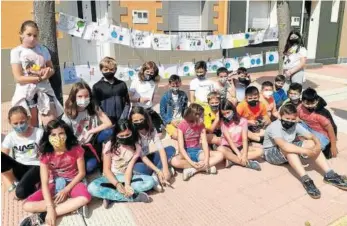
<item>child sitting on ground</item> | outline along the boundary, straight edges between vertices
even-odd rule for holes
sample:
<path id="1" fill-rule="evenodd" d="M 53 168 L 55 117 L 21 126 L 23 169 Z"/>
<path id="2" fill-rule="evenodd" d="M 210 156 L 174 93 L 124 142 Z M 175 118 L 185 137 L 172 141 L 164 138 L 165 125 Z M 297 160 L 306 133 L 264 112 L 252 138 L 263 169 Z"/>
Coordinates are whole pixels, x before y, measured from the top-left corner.
<path id="1" fill-rule="evenodd" d="M 291 83 L 288 90 L 288 99 L 283 102 L 282 106 L 288 103 L 290 103 L 297 107 L 301 104 L 300 96 L 301 96 L 302 89 L 302 85 L 298 83 Z"/>
<path id="2" fill-rule="evenodd" d="M 207 141 L 206 134 L 206 130 L 203 123 L 203 119 L 204 111 L 203 107 L 195 103 L 192 103 L 185 112 L 183 118 L 185 119 L 178 125 L 178 142 L 179 154 L 173 157 L 170 164 L 176 168 L 183 169 L 183 180 L 186 181 L 191 177 L 198 172 L 205 171 L 211 174 L 216 174 L 217 172 L 215 165 L 222 161 L 223 157 L 222 153 L 218 152 L 210 152 Z"/>
<path id="3" fill-rule="evenodd" d="M 269 118 L 270 116 L 271 121 L 273 121 L 279 118 L 279 114 L 276 107 L 275 101 L 273 95 L 273 83 L 269 81 L 266 81 L 262 83 L 262 88 L 260 97 L 260 101 L 264 103 L 265 103 L 267 110 Z"/>
<path id="4" fill-rule="evenodd" d="M 249 146 L 248 142 L 248 138 L 247 134 L 248 132 L 247 119 L 239 117 L 237 113 L 236 108 L 230 101 L 226 100 L 222 100 L 221 107 L 221 127 L 223 135 L 222 138 L 222 145 L 218 147 L 218 151 L 222 152 L 226 160 L 226 168 L 231 167 L 235 163 L 245 167 L 250 168 L 256 170 L 261 170 L 259 163 L 252 159 L 257 159 L 264 154 L 262 148 Z"/>
<path id="5" fill-rule="evenodd" d="M 271 122 L 268 116 L 266 106 L 265 104 L 259 101 L 260 96 L 259 91 L 256 87 L 252 86 L 246 88 L 245 94 L 246 99 L 240 103 L 237 107 L 237 111 L 240 116 L 248 120 L 248 138 L 253 141 L 257 142 L 262 143 L 264 135 L 264 128 Z"/>
<path id="6" fill-rule="evenodd" d="M 320 142 L 317 137 L 312 134 L 301 125 L 296 122 L 297 116 L 297 111 L 295 106 L 289 103 L 283 106 L 280 111 L 281 118 L 271 123 L 266 130 L 263 144 L 266 162 L 267 161 L 272 164 L 279 165 L 289 162 L 290 165 L 298 175 L 300 178 L 301 182 L 309 195 L 313 198 L 320 198 L 320 192 L 312 180 L 307 174 L 302 164 L 299 156 L 302 155 L 312 158 L 315 163 L 324 173 L 324 182 L 335 186 L 344 190 L 347 190 L 347 182 L 339 175 L 332 170 L 329 165 L 321 150 Z M 299 134 L 301 136 L 306 140 L 295 142 L 296 138 Z"/>
<path id="7" fill-rule="evenodd" d="M 180 90 L 181 82 L 181 78 L 177 75 L 171 75 L 169 79 L 169 85 L 170 89 L 166 92 L 163 95 L 160 102 L 160 115 L 163 121 L 166 126 L 166 131 L 170 136 L 173 139 L 177 140 L 177 127 L 183 118 L 184 111 L 187 107 L 188 103 L 188 99 L 187 95 L 184 91 Z"/>
<path id="8" fill-rule="evenodd" d="M 276 104 L 276 108 L 279 109 L 283 103 L 288 98 L 286 93 L 283 88 L 285 81 L 285 76 L 281 75 L 277 75 L 275 79 L 275 90 L 273 96 Z"/>
<path id="9" fill-rule="evenodd" d="M 220 117 L 219 110 L 221 98 L 219 93 L 215 91 L 212 91 L 212 92 L 208 94 L 208 106 L 204 107 L 204 124 L 206 129 L 207 135 L 207 140 L 209 144 L 221 145 L 220 144 L 221 140 L 220 139 L 221 135 L 220 126 Z"/>
<path id="10" fill-rule="evenodd" d="M 302 102 L 297 108 L 299 117 L 303 123 L 302 125 L 319 139 L 322 149 L 328 158 L 336 157 L 338 152 L 336 147 L 337 133 L 337 127 L 329 111 L 325 108 L 327 104 L 324 99 L 319 96 L 315 90 L 311 88 L 307 88 L 302 95 Z M 329 147 L 330 145 L 330 151 L 325 149 Z"/>

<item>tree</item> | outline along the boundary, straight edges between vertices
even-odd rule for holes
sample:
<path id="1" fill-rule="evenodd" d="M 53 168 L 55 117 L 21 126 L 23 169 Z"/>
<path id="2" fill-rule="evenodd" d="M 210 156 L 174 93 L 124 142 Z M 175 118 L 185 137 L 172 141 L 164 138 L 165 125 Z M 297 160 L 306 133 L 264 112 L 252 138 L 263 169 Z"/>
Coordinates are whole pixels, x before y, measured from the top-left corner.
<path id="1" fill-rule="evenodd" d="M 278 41 L 279 61 L 279 73 L 283 75 L 283 53 L 287 38 L 290 32 L 291 27 L 290 26 L 290 18 L 289 1 L 287 0 L 277 0 L 277 11 L 278 31 L 278 37 L 279 41 Z"/>
<path id="2" fill-rule="evenodd" d="M 39 27 L 40 33 L 39 38 L 41 43 L 47 47 L 50 53 L 53 65 L 54 65 L 55 74 L 50 78 L 50 82 L 58 100 L 63 104 L 62 85 L 60 67 L 58 53 L 57 36 L 56 34 L 55 1 L 47 1 L 35 0 L 33 3 L 34 14 L 34 18 Z"/>

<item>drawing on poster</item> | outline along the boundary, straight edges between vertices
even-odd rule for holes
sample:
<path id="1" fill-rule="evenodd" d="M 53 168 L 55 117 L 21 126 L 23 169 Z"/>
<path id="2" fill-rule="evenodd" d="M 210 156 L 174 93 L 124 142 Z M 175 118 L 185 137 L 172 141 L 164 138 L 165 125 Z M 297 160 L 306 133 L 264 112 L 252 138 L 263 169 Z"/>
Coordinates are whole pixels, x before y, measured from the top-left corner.
<path id="1" fill-rule="evenodd" d="M 221 37 L 218 35 L 210 35 L 205 37 L 205 50 L 213 50 L 220 49 L 221 45 Z"/>
<path id="2" fill-rule="evenodd" d="M 64 14 L 65 13 L 60 13 L 59 16 L 59 20 L 57 25 L 57 29 L 66 32 L 71 35 L 78 37 L 81 37 L 84 31 L 86 25 L 86 21 L 76 17 Z"/>
<path id="3" fill-rule="evenodd" d="M 171 50 L 171 37 L 168 35 L 157 34 L 153 34 L 152 37 L 152 48 L 155 50 Z"/>
<path id="4" fill-rule="evenodd" d="M 132 43 L 132 47 L 139 48 L 151 48 L 151 33 L 146 31 L 134 30 L 133 30 L 131 34 Z"/>

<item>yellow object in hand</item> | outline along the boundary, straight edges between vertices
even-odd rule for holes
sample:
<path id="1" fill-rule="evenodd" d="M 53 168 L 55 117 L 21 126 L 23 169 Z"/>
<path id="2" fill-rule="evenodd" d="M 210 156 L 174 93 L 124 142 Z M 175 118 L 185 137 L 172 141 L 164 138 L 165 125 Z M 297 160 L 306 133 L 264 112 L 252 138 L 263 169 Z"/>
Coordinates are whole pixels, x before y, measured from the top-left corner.
<path id="1" fill-rule="evenodd" d="M 39 71 L 41 69 L 40 65 L 34 64 L 31 69 L 35 71 Z"/>

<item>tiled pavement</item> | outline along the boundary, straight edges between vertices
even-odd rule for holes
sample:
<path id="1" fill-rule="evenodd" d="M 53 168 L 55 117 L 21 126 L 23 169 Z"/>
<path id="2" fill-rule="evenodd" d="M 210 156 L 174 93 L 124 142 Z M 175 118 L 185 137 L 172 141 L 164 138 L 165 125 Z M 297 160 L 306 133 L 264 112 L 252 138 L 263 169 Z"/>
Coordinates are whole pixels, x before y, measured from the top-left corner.
<path id="1" fill-rule="evenodd" d="M 84 218 L 77 214 L 72 214 L 59 219 L 59 225 L 195 225 L 245 225 L 249 226 L 272 225 L 286 225 L 290 226 L 303 225 L 328 225 L 340 218 L 347 215 L 347 193 L 322 182 L 322 174 L 317 173 L 313 164 L 307 167 L 308 174 L 312 177 L 322 193 L 321 199 L 313 200 L 306 194 L 301 184 L 293 175 L 293 171 L 287 166 L 274 166 L 262 161 L 262 171 L 258 172 L 235 166 L 230 169 L 224 169 L 221 165 L 217 175 L 196 175 L 188 182 L 183 182 L 181 172 L 175 177 L 174 188 L 167 188 L 164 193 L 158 194 L 151 192 L 152 202 L 148 204 L 136 203 L 118 203 L 113 205 L 111 209 L 105 211 L 101 206 L 101 201 L 94 199 L 89 206 L 90 218 Z M 338 173 L 347 174 L 347 65 L 329 65 L 319 69 L 307 70 L 307 81 L 306 85 L 317 89 L 328 102 L 329 107 L 338 125 L 339 132 L 338 137 L 338 148 L 340 152 L 337 158 L 328 161 Z M 18 221 L 27 215 L 21 208 L 21 202 L 13 200 L 13 193 L 9 194 L 2 188 L 2 225 L 18 225 Z M 273 79 L 277 72 L 264 72 L 251 75 L 255 80 L 254 84 L 258 86 L 261 82 Z M 5 118 L 9 107 L 9 103 L 2 103 L 2 137 L 10 130 Z M 161 87 L 155 98 L 157 104 L 163 92 L 168 88 L 162 82 Z M 183 80 L 183 89 L 188 90 L 190 80 Z M 342 220 L 335 225 L 347 225 L 346 220 Z M 165 139 L 165 144 L 175 144 L 169 139 Z"/>

